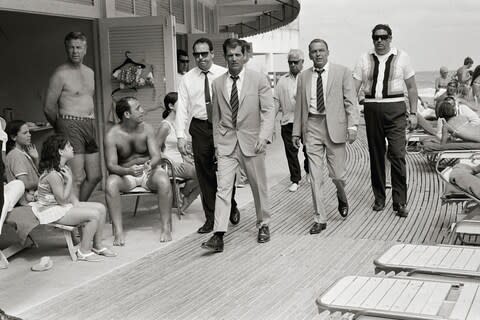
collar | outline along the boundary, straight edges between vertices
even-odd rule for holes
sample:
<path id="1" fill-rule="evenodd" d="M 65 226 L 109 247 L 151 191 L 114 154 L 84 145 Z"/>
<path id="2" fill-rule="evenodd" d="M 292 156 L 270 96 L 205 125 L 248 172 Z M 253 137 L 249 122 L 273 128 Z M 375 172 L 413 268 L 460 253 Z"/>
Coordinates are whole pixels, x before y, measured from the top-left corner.
<path id="1" fill-rule="evenodd" d="M 328 73 L 330 63 L 328 62 L 324 65 L 323 70 L 324 68 L 324 73 Z M 312 68 L 312 72 L 317 72 L 315 71 L 316 67 L 314 65 Z"/>
<path id="2" fill-rule="evenodd" d="M 244 78 L 245 70 L 245 65 L 237 76 L 240 78 L 236 81 L 243 79 Z M 230 78 L 232 76 L 228 70 L 227 74 L 228 72 L 228 77 Z"/>
<path id="3" fill-rule="evenodd" d="M 295 76 L 290 72 L 288 72 L 285 76 L 285 77 L 295 79 L 297 78 L 299 74 L 301 74 L 302 71 L 301 71 Z"/>
<path id="4" fill-rule="evenodd" d="M 388 52 L 384 55 L 379 55 L 376 53 L 374 48 L 370 49 L 369 54 L 375 54 L 375 55 L 380 57 L 383 56 L 387 56 L 391 54 L 396 55 L 398 55 L 398 51 L 395 47 L 391 47 L 389 52 Z"/>

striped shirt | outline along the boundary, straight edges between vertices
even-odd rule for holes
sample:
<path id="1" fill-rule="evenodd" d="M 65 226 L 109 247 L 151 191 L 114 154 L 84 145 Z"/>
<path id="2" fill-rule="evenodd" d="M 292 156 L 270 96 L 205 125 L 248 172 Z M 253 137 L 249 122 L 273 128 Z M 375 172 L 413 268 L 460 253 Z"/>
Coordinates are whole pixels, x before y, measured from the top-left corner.
<path id="1" fill-rule="evenodd" d="M 387 54 L 383 55 L 376 54 L 374 50 L 364 54 L 360 58 L 353 72 L 353 78 L 362 81 L 365 94 L 365 102 L 393 102 L 404 101 L 404 81 L 416 75 L 411 65 L 409 55 L 405 52 L 392 47 Z"/>

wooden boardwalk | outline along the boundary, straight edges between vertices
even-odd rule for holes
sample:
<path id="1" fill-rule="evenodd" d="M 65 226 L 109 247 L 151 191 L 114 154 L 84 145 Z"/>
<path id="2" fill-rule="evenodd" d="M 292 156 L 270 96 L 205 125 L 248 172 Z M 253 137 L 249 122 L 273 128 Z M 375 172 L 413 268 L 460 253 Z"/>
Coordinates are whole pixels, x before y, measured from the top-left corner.
<path id="1" fill-rule="evenodd" d="M 315 299 L 339 277 L 350 274 L 373 274 L 373 260 L 397 241 L 408 243 L 447 243 L 450 238 L 449 229 L 461 208 L 455 205 L 441 206 L 440 196 L 443 186 L 424 157 L 419 154 L 407 156 L 410 215 L 405 219 L 397 218 L 392 212 L 390 191 L 387 192 L 387 208 L 382 212 L 372 212 L 373 196 L 370 187 L 368 157 L 364 128 L 360 128 L 359 141 L 349 146 L 347 188 L 351 213 L 347 219 L 341 218 L 336 209 L 337 203 L 333 183 L 327 182 L 325 196 L 328 213 L 328 228 L 319 235 L 309 235 L 313 210 L 309 185 L 303 182 L 298 191 L 293 193 L 287 191 L 288 179 L 271 188 L 273 219 L 271 227 L 272 241 L 261 245 L 256 243 L 255 217 L 253 203 L 243 206 L 241 224 L 230 231 L 226 237 L 225 252 L 218 254 L 205 253 L 199 246 L 208 236 L 194 234 L 127 266 L 26 311 L 21 317 L 27 319 L 312 319 L 317 313 Z"/>

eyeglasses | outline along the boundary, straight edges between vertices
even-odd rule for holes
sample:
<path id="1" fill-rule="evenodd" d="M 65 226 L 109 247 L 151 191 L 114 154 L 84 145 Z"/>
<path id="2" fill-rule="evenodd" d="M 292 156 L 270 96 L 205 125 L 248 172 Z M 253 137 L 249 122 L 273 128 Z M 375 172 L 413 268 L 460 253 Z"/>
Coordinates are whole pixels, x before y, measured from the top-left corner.
<path id="1" fill-rule="evenodd" d="M 210 52 L 206 51 L 207 52 L 193 52 L 193 56 L 196 58 L 199 58 L 201 56 L 203 58 L 209 57 L 208 56 Z"/>
<path id="2" fill-rule="evenodd" d="M 301 61 L 302 60 L 292 61 L 294 60 L 290 60 L 289 59 L 288 64 L 292 64 L 296 65 L 300 63 Z"/>
<path id="3" fill-rule="evenodd" d="M 189 63 L 189 60 L 185 60 L 181 59 L 178 61 L 181 63 Z"/>
<path id="4" fill-rule="evenodd" d="M 389 39 L 391 37 L 387 34 L 383 35 L 372 35 L 372 40 L 375 41 L 382 40 L 384 41 Z"/>

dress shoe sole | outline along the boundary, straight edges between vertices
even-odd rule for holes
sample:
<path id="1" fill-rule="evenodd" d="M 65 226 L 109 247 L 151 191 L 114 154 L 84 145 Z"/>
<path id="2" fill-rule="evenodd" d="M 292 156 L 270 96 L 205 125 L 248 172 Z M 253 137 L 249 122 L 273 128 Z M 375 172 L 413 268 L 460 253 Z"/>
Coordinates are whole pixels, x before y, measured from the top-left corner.
<path id="1" fill-rule="evenodd" d="M 209 233 L 213 231 L 213 227 L 212 229 L 205 229 L 201 228 L 197 230 L 197 233 L 202 234 L 204 234 Z"/>
<path id="2" fill-rule="evenodd" d="M 211 252 L 220 253 L 218 252 L 223 252 L 223 248 L 214 248 L 209 246 L 204 243 L 201 246 L 201 248 Z"/>
<path id="3" fill-rule="evenodd" d="M 270 241 L 270 238 L 266 239 L 257 239 L 257 242 L 260 243 L 265 243 Z"/>

